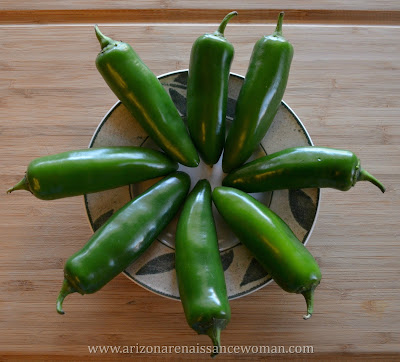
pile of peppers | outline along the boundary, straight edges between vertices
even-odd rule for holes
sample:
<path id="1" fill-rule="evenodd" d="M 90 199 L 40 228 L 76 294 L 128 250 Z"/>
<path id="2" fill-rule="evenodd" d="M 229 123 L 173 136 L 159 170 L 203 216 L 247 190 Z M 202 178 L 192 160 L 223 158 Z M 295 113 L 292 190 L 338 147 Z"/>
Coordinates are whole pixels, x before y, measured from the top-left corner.
<path id="1" fill-rule="evenodd" d="M 254 46 L 245 79 L 237 100 L 234 119 L 228 130 L 225 123 L 230 69 L 234 54 L 234 46 L 224 37 L 224 30 L 231 18 L 237 15 L 236 11 L 228 13 L 214 33 L 201 35 L 194 43 L 191 51 L 187 92 L 187 124 L 184 123 L 171 99 L 157 78 L 128 44 L 106 37 L 95 25 L 95 32 L 102 48 L 95 61 L 98 70 L 110 88 L 163 152 L 139 147 L 110 147 L 71 151 L 39 158 L 30 163 L 23 179 L 7 191 L 27 190 L 39 199 L 50 200 L 102 191 L 162 176 L 161 180 L 117 211 L 90 239 L 84 247 L 69 258 L 64 266 L 64 280 L 57 302 L 57 312 L 63 314 L 62 302 L 69 293 L 89 294 L 99 290 L 141 256 L 178 212 L 182 210 L 176 230 L 176 274 L 182 306 L 189 326 L 199 333 L 208 335 L 214 344 L 213 356 L 218 353 L 221 332 L 230 321 L 231 313 L 219 250 L 217 234 L 212 212 L 212 202 L 232 230 L 281 288 L 288 292 L 301 293 L 306 300 L 307 310 L 304 319 L 310 318 L 313 312 L 314 291 L 321 279 L 321 272 L 315 259 L 279 216 L 247 193 L 286 189 L 325 187 L 346 191 L 362 180 L 370 181 L 384 192 L 385 186 L 361 167 L 359 158 L 351 151 L 320 147 L 293 147 L 246 163 L 267 132 L 280 106 L 286 87 L 293 55 L 293 47 L 282 35 L 283 11 L 279 16 L 275 32 L 271 35 L 261 37 Z M 223 171 L 227 173 L 222 185 L 212 190 L 209 182 L 205 179 L 198 182 L 189 194 L 191 179 L 186 173 L 177 171 L 178 163 L 197 168 L 200 158 L 211 167 L 222 157 Z"/>

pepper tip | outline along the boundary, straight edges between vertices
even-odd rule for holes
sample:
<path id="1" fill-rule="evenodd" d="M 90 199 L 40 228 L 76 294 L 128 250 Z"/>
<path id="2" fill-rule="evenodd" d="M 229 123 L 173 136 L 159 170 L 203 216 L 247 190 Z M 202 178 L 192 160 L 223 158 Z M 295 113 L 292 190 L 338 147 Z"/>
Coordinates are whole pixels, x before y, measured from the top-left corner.
<path id="1" fill-rule="evenodd" d="M 64 301 L 65 296 L 62 296 L 60 291 L 60 294 L 57 300 L 56 308 L 57 312 L 57 313 L 62 315 L 65 314 L 65 313 L 62 307 L 63 299 Z"/>
<path id="2" fill-rule="evenodd" d="M 377 179 L 374 176 L 364 169 L 361 169 L 358 175 L 357 180 L 358 181 L 369 181 L 380 189 L 383 194 L 386 190 L 385 186 Z"/>
<path id="3" fill-rule="evenodd" d="M 273 35 L 276 36 L 282 36 L 282 25 L 284 14 L 285 14 L 284 11 L 281 11 L 279 14 L 277 23 L 275 31 Z"/>
<path id="4" fill-rule="evenodd" d="M 64 279 L 63 284 L 57 299 L 56 305 L 56 309 L 58 313 L 62 315 L 65 314 L 64 309 L 63 311 L 62 305 L 64 300 L 67 295 L 75 292 L 75 290 L 69 283 L 67 279 Z"/>
<path id="5" fill-rule="evenodd" d="M 315 287 L 312 287 L 312 288 L 303 292 L 302 293 L 306 301 L 307 309 L 307 314 L 303 316 L 303 319 L 306 320 L 310 319 L 312 315 L 313 311 L 314 297 L 314 291 Z"/>
<path id="6" fill-rule="evenodd" d="M 217 33 L 219 33 L 223 35 L 227 24 L 232 17 L 238 15 L 238 13 L 237 11 L 233 11 L 229 13 L 228 13 L 224 18 L 218 28 Z"/>
<path id="7" fill-rule="evenodd" d="M 211 339 L 213 343 L 213 349 L 211 355 L 212 358 L 214 358 L 219 354 L 220 344 L 220 340 L 221 328 L 218 326 L 214 325 L 214 326 L 210 328 L 207 332 L 207 334 Z"/>
<path id="8" fill-rule="evenodd" d="M 107 46 L 113 42 L 114 41 L 110 38 L 104 35 L 100 30 L 97 24 L 94 27 L 96 36 L 99 42 L 102 49 L 103 49 Z"/>
<path id="9" fill-rule="evenodd" d="M 7 194 L 8 194 L 16 190 L 23 190 L 30 191 L 30 190 L 26 175 L 25 175 L 21 181 L 20 181 L 15 185 L 7 190 Z"/>

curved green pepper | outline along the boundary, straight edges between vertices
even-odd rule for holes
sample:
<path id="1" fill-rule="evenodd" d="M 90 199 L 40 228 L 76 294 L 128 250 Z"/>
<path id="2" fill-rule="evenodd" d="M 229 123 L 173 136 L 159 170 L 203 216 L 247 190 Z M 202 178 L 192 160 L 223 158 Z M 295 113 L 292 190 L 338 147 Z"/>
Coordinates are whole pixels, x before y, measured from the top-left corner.
<path id="1" fill-rule="evenodd" d="M 212 34 L 206 34 L 199 37 L 192 46 L 187 87 L 187 122 L 190 133 L 194 143 L 200 155 L 206 164 L 212 165 L 219 161 L 224 145 L 225 139 L 225 126 L 226 110 L 228 95 L 228 84 L 231 64 L 234 54 L 234 46 L 224 38 L 224 31 L 228 21 L 238 13 L 235 11 L 226 15 L 219 27 L 217 31 Z"/>
<path id="2" fill-rule="evenodd" d="M 176 260 L 175 265 L 180 295 L 187 321 L 190 327 L 200 334 L 207 334 L 212 340 L 215 347 L 220 347 L 220 333 L 229 322 L 231 314 L 222 265 L 219 252 L 217 235 L 212 213 L 211 188 L 208 180 L 200 180 L 188 197 L 185 203 L 177 226 L 175 247 L 176 251 Z M 215 349 L 213 355 L 218 354 Z"/>
<path id="3" fill-rule="evenodd" d="M 321 276 L 319 266 L 311 254 L 297 238 L 285 222 L 269 208 L 242 191 L 227 187 L 218 187 L 213 190 L 212 198 L 220 214 L 240 240 L 250 251 L 260 264 L 271 276 L 279 286 L 287 292 L 300 293 L 305 297 L 307 305 L 307 314 L 304 319 L 310 318 L 313 312 L 313 301 L 314 291 L 320 282 Z"/>
<path id="4" fill-rule="evenodd" d="M 15 190 L 23 189 L 29 191 L 39 199 L 50 200 L 96 192 L 114 188 L 165 175 L 177 170 L 178 164 L 162 153 L 154 150 L 138 147 L 106 147 L 71 151 L 37 158 L 30 163 L 23 179 L 16 185 L 8 190 L 9 193 Z"/>
<path id="5" fill-rule="evenodd" d="M 133 49 L 126 43 L 114 40 L 102 34 L 96 25 L 95 30 L 102 49 L 96 59 L 96 67 L 110 88 L 161 149 L 174 160 L 190 167 L 196 167 L 199 163 L 199 157 L 184 123 L 179 114 L 172 100 L 158 79 L 142 61 Z"/>
<path id="6" fill-rule="evenodd" d="M 283 189 L 294 189 L 318 187 L 318 188 L 329 187 L 344 191 L 348 190 L 355 185 L 357 181 L 370 181 L 384 192 L 385 188 L 379 181 L 360 166 L 360 161 L 355 154 L 349 151 L 322 147 L 311 147 L 297 147 L 285 149 L 276 153 L 259 158 L 242 166 L 226 176 L 222 183 L 223 185 L 237 188 L 250 193 L 276 190 Z"/>
<path id="7" fill-rule="evenodd" d="M 62 304 L 65 297 L 69 294 L 76 292 L 83 294 L 95 293 L 135 261 L 150 245 L 176 214 L 184 200 L 190 188 L 190 177 L 182 172 L 176 172 L 161 180 L 143 193 L 129 202 L 110 217 L 108 221 L 99 228 L 83 248 L 68 259 L 64 268 L 64 282 L 57 300 L 57 313 L 64 314 Z"/>
<path id="8" fill-rule="evenodd" d="M 279 108 L 287 84 L 293 53 L 293 47 L 282 35 L 282 22 L 284 13 L 281 11 L 275 32 L 270 36 L 264 36 L 255 44 L 250 61 L 246 76 L 238 97 L 234 118 L 226 140 L 223 158 L 223 172 L 229 172 L 243 164 L 251 155 L 265 135 L 273 120 Z"/>

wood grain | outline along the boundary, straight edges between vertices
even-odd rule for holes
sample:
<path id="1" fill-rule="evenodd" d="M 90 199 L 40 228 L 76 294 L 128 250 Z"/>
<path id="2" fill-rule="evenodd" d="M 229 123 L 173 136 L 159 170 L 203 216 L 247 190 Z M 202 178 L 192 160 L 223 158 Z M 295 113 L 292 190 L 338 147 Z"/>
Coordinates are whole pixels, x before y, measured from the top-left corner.
<path id="1" fill-rule="evenodd" d="M 356 0 L 352 1 L 340 0 L 325 0 L 301 2 L 297 1 L 291 1 L 271 0 L 266 3 L 265 0 L 255 0 L 248 2 L 240 0 L 222 1 L 216 1 L 212 2 L 205 0 L 138 0 L 134 1 L 128 0 L 115 0 L 111 1 L 103 0 L 70 0 L 67 2 L 63 0 L 43 0 L 39 1 L 25 0 L 0 0 L 0 9 L 9 10 L 63 10 L 78 9 L 82 10 L 103 9 L 208 9 L 219 9 L 223 8 L 236 9 L 248 9 L 253 10 L 269 8 L 270 9 L 294 9 L 317 10 L 322 9 L 335 10 L 339 9 L 346 10 L 400 10 L 400 5 L 398 1 L 392 0 L 381 0 L 377 1 L 371 0 Z"/>
<path id="2" fill-rule="evenodd" d="M 211 10 L 207 8 L 163 9 L 95 9 L 41 10 L 0 10 L 0 24 L 48 24 L 59 23 L 63 24 L 74 23 L 152 23 L 181 23 L 183 19 L 190 23 L 219 23 L 227 13 L 233 9 L 239 10 L 239 15 L 233 22 L 242 24 L 276 22 L 277 16 L 280 10 L 285 10 L 285 23 L 338 24 L 400 25 L 400 10 L 369 10 L 299 9 L 271 8 L 243 9 L 231 6 L 228 8 Z"/>
<path id="3" fill-rule="evenodd" d="M 304 303 L 302 296 L 287 294 L 272 284 L 244 298 L 232 301 L 232 321 L 221 337 L 224 345 L 313 345 L 316 359 L 352 356 L 360 359 L 394 357 L 400 352 L 400 266 L 399 262 L 400 166 L 400 97 L 400 26 L 323 26 L 285 25 L 284 32 L 296 50 L 285 99 L 303 121 L 316 145 L 351 149 L 359 155 L 364 166 L 388 187 L 383 195 L 371 184 L 361 183 L 346 193 L 324 189 L 317 225 L 307 246 L 321 265 L 323 280 L 316 293 L 315 313 L 310 321 L 303 321 Z M 4 191 L 21 178 L 27 165 L 33 158 L 72 149 L 85 148 L 102 117 L 116 100 L 95 69 L 94 60 L 99 48 L 91 25 L 8 26 L 4 24 L 1 28 L 0 89 L 0 182 L 4 190 L 0 194 L 0 221 L 2 248 L 0 255 L 0 354 L 5 359 L 63 360 L 89 358 L 87 345 L 208 345 L 208 337 L 198 336 L 187 326 L 179 303 L 152 294 L 120 275 L 95 295 L 71 295 L 65 305 L 66 315 L 60 317 L 55 311 L 55 300 L 62 282 L 64 261 L 85 243 L 91 234 L 81 197 L 44 202 L 22 191 L 7 196 Z M 186 24 L 182 18 L 182 24 L 140 24 L 101 26 L 105 33 L 131 43 L 142 58 L 156 74 L 188 67 L 190 47 L 198 35 L 213 30 L 210 24 Z M 273 25 L 242 25 L 232 23 L 225 31 L 236 50 L 232 71 L 244 75 L 253 44 L 260 36 L 273 30 Z M 218 359 L 245 358 L 260 359 L 266 356 L 249 355 L 219 356 Z M 170 355 L 167 359 L 199 359 L 198 355 Z M 153 355 L 139 355 L 151 359 Z"/>

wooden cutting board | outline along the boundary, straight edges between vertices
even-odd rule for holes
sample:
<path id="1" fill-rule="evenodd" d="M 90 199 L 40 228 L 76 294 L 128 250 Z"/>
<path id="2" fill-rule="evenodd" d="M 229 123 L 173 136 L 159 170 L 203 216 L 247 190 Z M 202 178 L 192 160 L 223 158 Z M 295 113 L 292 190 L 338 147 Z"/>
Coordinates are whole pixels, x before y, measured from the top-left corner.
<path id="1" fill-rule="evenodd" d="M 188 67 L 191 45 L 198 35 L 215 30 L 217 21 L 229 10 L 239 9 L 239 16 L 226 28 L 226 36 L 236 46 L 232 72 L 245 75 L 253 44 L 261 35 L 272 33 L 278 10 L 286 10 L 284 33 L 294 46 L 295 54 L 288 85 L 284 99 L 302 120 L 316 145 L 350 149 L 361 158 L 363 166 L 381 180 L 388 188 L 384 195 L 370 183 L 360 183 L 350 191 L 323 190 L 318 221 L 307 246 L 321 266 L 323 280 L 316 293 L 315 314 L 306 322 L 301 317 L 305 308 L 302 296 L 285 293 L 273 283 L 250 295 L 231 302 L 232 321 L 222 335 L 222 343 L 227 346 L 313 346 L 314 354 L 280 354 L 273 357 L 328 358 L 352 356 L 360 359 L 394 357 L 400 352 L 400 262 L 400 192 L 399 188 L 400 174 L 400 5 L 394 1 L 385 1 L 378 7 L 373 1 L 337 2 L 326 1 L 293 7 L 287 2 L 278 1 L 245 3 L 220 1 L 214 2 L 164 1 L 136 2 L 133 10 L 131 1 L 42 1 L 2 1 L 0 9 L 0 186 L 0 221 L 2 249 L 0 256 L 0 354 L 4 359 L 73 360 L 94 358 L 87 349 L 90 345 L 135 346 L 205 346 L 209 344 L 208 337 L 196 335 L 186 324 L 180 303 L 152 294 L 120 275 L 95 295 L 70 295 L 68 302 L 68 312 L 62 317 L 55 312 L 55 302 L 63 277 L 63 265 L 66 259 L 83 245 L 91 235 L 81 197 L 45 202 L 21 191 L 8 195 L 4 192 L 22 177 L 29 162 L 36 157 L 86 147 L 97 125 L 116 99 L 97 72 L 94 63 L 99 47 L 93 31 L 93 24 L 99 23 L 107 34 L 129 42 L 156 75 Z M 118 354 L 118 357 L 136 357 L 178 359 L 209 359 L 208 354 Z M 222 359 L 245 358 L 264 359 L 268 354 L 243 353 L 218 356 Z M 115 354 L 108 353 L 104 358 L 116 358 Z"/>

